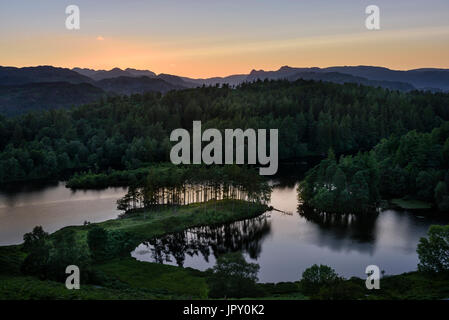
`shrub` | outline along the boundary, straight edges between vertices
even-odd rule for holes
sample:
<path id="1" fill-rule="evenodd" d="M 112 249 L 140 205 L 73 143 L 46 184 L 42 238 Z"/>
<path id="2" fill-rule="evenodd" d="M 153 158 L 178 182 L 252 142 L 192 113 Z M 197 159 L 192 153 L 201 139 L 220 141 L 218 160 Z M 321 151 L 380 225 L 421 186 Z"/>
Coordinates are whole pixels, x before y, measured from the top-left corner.
<path id="1" fill-rule="evenodd" d="M 108 231 L 98 226 L 94 226 L 88 233 L 88 245 L 90 250 L 91 258 L 95 261 L 101 262 L 102 261 L 127 254 L 135 247 L 135 243 L 133 241 L 133 237 L 127 233 L 118 231 Z"/>
<path id="2" fill-rule="evenodd" d="M 246 262 L 241 252 L 235 252 L 222 255 L 217 260 L 217 262 L 214 268 L 208 270 L 209 276 L 208 281 L 210 289 L 209 293 L 209 297 L 214 298 L 231 297 L 235 298 L 250 297 L 255 297 L 263 295 L 263 290 L 256 285 L 257 275 L 259 268 L 259 264 L 250 263 Z"/>
<path id="3" fill-rule="evenodd" d="M 312 267 L 308 268 L 303 272 L 302 276 L 301 285 L 302 291 L 306 294 L 310 295 L 318 293 L 322 287 L 331 286 L 336 284 L 341 279 L 335 271 L 331 267 L 324 265 L 317 266 L 315 263 Z"/>
<path id="4" fill-rule="evenodd" d="M 445 272 L 449 271 L 449 225 L 444 226 L 432 225 L 429 229 L 428 234 L 428 238 L 421 238 L 417 247 L 417 251 L 420 261 L 418 265 L 418 270 L 426 272 Z"/>
<path id="5" fill-rule="evenodd" d="M 107 255 L 107 251 L 108 235 L 106 230 L 98 226 L 94 226 L 88 233 L 87 237 L 87 241 L 91 256 L 94 261 L 102 261 L 106 259 Z"/>
<path id="6" fill-rule="evenodd" d="M 55 235 L 55 239 L 53 243 L 48 261 L 48 278 L 58 281 L 64 282 L 67 277 L 65 271 L 68 265 L 76 265 L 80 270 L 81 275 L 80 279 L 84 283 L 88 282 L 90 271 L 90 261 L 87 246 L 78 244 L 75 239 L 75 232 L 72 230 L 67 230 L 66 232 Z"/>
<path id="7" fill-rule="evenodd" d="M 24 234 L 23 240 L 24 238 L 23 251 L 30 253 L 34 248 L 41 246 L 48 238 L 48 233 L 45 232 L 41 226 L 37 226 L 33 228 L 32 232 Z"/>
<path id="8" fill-rule="evenodd" d="M 49 279 L 59 281 L 64 281 L 67 276 L 65 273 L 66 267 L 70 265 L 75 265 L 79 267 L 82 274 L 81 279 L 85 283 L 90 272 L 90 261 L 87 248 L 85 248 L 76 243 L 75 238 L 75 232 L 70 229 L 55 235 L 54 241 L 51 241 L 41 227 L 35 227 L 33 232 L 29 233 L 24 236 L 25 242 L 24 249 L 29 253 L 23 262 L 21 268 L 22 273 L 37 276 L 42 279 Z"/>
<path id="9" fill-rule="evenodd" d="M 338 280 L 330 285 L 326 285 L 323 287 L 321 287 L 317 295 L 311 298 L 322 300 L 351 300 L 360 299 L 364 297 L 364 289 L 362 285 L 351 282 L 347 280 Z"/>
<path id="10" fill-rule="evenodd" d="M 281 294 L 294 293 L 299 291 L 299 287 L 298 287 L 297 283 L 291 282 L 278 282 L 280 283 L 276 283 L 272 289 L 272 293 L 279 294 Z"/>

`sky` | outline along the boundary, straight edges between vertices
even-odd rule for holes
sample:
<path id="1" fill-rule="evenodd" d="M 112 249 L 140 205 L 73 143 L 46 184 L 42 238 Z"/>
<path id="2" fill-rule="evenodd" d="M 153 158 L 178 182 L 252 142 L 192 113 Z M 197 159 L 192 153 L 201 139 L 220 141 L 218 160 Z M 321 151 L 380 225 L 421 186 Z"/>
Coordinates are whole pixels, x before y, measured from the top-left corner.
<path id="1" fill-rule="evenodd" d="M 426 67 L 449 68 L 449 0 L 369 0 L 340 0 L 336 1 L 308 0 L 140 0 L 38 0 L 0 0 L 0 66 L 25 66 L 48 65 L 71 68 L 78 67 L 98 69 L 125 68 L 147 69 L 159 73 L 167 73 L 198 78 L 246 73 L 254 69 L 275 70 L 285 65 L 296 67 L 320 67 L 350 65 L 373 65 L 402 70 Z M 365 26 L 366 15 L 365 8 L 369 5 L 377 5 L 380 10 L 380 30 L 368 30 Z M 77 5 L 80 10 L 80 30 L 68 30 L 65 25 L 67 15 L 64 11 L 68 5 Z"/>

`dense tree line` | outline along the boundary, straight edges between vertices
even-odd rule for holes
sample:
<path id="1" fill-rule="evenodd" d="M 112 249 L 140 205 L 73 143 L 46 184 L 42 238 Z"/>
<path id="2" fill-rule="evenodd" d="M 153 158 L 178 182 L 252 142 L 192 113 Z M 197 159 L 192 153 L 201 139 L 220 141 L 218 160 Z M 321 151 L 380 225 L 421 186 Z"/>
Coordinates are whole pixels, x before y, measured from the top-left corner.
<path id="1" fill-rule="evenodd" d="M 126 256 L 135 246 L 135 241 L 132 235 L 119 231 L 108 231 L 96 225 L 86 225 L 88 229 L 87 238 L 87 243 L 80 242 L 76 238 L 76 232 L 72 229 L 68 229 L 57 232 L 51 236 L 43 230 L 42 226 L 36 226 L 33 231 L 25 234 L 22 250 L 26 256 L 21 266 L 21 273 L 36 276 L 42 279 L 48 279 L 63 282 L 67 279 L 66 268 L 70 265 L 75 265 L 79 267 L 81 274 L 80 280 L 84 283 L 95 281 L 96 275 L 92 267 L 93 264 L 102 262 L 120 256 Z"/>
<path id="2" fill-rule="evenodd" d="M 321 211 L 332 212 L 362 212 L 375 208 L 380 198 L 406 197 L 426 201 L 432 203 L 442 212 L 449 212 L 449 122 L 445 122 L 439 127 L 434 129 L 429 133 L 419 133 L 414 130 L 400 137 L 393 136 L 388 139 L 384 139 L 370 152 L 361 152 L 354 156 L 343 156 L 337 161 L 332 151 L 327 158 L 308 172 L 304 180 L 299 187 L 301 198 L 308 204 Z"/>
<path id="3" fill-rule="evenodd" d="M 130 186 L 129 190 L 125 196 L 117 201 L 118 209 L 126 211 L 143 208 L 148 208 L 161 205 L 181 205 L 204 202 L 211 200 L 237 199 L 261 203 L 265 203 L 269 200 L 271 192 L 271 188 L 263 178 L 254 170 L 235 165 L 227 166 L 216 166 L 210 167 L 191 165 L 190 166 L 178 167 L 174 165 L 164 165 L 166 166 L 151 167 L 148 171 L 147 176 L 143 179 Z"/>
<path id="4" fill-rule="evenodd" d="M 342 156 L 338 162 L 332 150 L 330 150 L 328 158 L 322 161 L 308 172 L 305 178 L 298 187 L 301 199 L 312 207 L 325 212 L 354 213 L 374 211 L 376 203 L 379 199 L 379 172 L 377 162 L 373 153 L 359 153 L 354 156 Z"/>
<path id="5" fill-rule="evenodd" d="M 0 117 L 0 182 L 60 177 L 64 174 L 82 171 L 100 172 L 110 169 L 135 169 L 150 163 L 168 161 L 171 144 L 169 140 L 170 132 L 176 128 L 191 129 L 193 120 L 201 120 L 204 128 L 279 128 L 279 159 L 325 154 L 330 147 L 337 153 L 354 153 L 360 150 L 368 150 L 381 140 L 393 134 L 399 136 L 413 130 L 420 132 L 429 132 L 449 118 L 449 94 L 422 92 L 407 93 L 351 84 L 343 85 L 299 80 L 294 82 L 282 81 L 261 81 L 243 84 L 236 88 L 224 87 L 207 87 L 169 92 L 163 96 L 157 93 L 108 98 L 102 101 L 67 110 L 52 110 L 47 112 L 31 113 L 13 119 Z"/>
<path id="6" fill-rule="evenodd" d="M 441 126 L 432 130 L 430 133 L 419 133 L 414 130 L 400 137 L 393 137 L 381 141 L 374 149 L 379 168 L 380 176 L 379 189 L 380 193 L 386 197 L 402 197 L 407 196 L 433 203 L 437 206 L 440 211 L 449 212 L 449 121 Z"/>

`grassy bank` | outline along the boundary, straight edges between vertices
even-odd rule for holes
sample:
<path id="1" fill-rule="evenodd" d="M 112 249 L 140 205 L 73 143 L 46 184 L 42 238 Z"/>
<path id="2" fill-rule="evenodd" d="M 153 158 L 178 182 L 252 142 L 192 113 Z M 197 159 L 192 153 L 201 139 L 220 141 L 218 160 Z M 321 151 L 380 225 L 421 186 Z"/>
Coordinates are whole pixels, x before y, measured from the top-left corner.
<path id="1" fill-rule="evenodd" d="M 110 279 L 114 279 L 123 285 L 138 290 L 146 290 L 162 297 L 166 298 L 205 299 L 208 295 L 208 288 L 205 273 L 191 268 L 182 268 L 174 266 L 155 263 L 140 262 L 132 258 L 124 258 L 111 261 L 101 265 L 97 266 L 97 270 L 101 272 Z"/>
<path id="2" fill-rule="evenodd" d="M 26 255 L 21 250 L 21 246 L 0 246 L 0 299 L 178 299 L 207 299 L 209 290 L 208 273 L 192 269 L 138 261 L 130 257 L 115 258 L 92 266 L 96 276 L 94 284 L 82 284 L 80 290 L 67 290 L 63 283 L 41 279 L 21 274 L 20 267 Z M 137 244 L 152 237 L 183 230 L 195 226 L 219 224 L 254 217 L 267 210 L 266 206 L 235 200 L 223 200 L 218 202 L 210 201 L 205 204 L 195 204 L 179 207 L 169 207 L 155 211 L 141 211 L 130 213 L 119 219 L 111 220 L 96 224 L 107 230 L 127 232 Z M 433 275 L 420 272 L 412 272 L 399 275 L 386 276 L 381 279 L 380 290 L 366 290 L 365 279 L 353 278 L 345 280 L 335 292 L 320 292 L 312 296 L 305 294 L 300 281 L 290 282 L 257 284 L 262 294 L 257 297 L 246 297 L 252 299 L 359 299 L 368 300 L 443 299 L 449 297 L 449 274 L 442 273 Z M 93 225 L 77 226 L 63 228 L 50 236 L 55 237 L 59 234 L 71 230 L 75 230 L 78 242 L 85 242 L 87 233 Z"/>
<path id="3" fill-rule="evenodd" d="M 380 282 L 380 290 L 369 290 L 369 292 L 366 299 L 386 300 L 437 300 L 449 298 L 449 274 L 447 273 L 430 274 L 421 272 L 412 272 L 399 275 L 387 276 L 383 277 Z"/>
<path id="4" fill-rule="evenodd" d="M 20 250 L 20 246 L 12 245 L 14 246 L 0 246 L 0 274 L 16 275 L 20 274 L 20 266 L 22 262 L 25 258 L 26 254 Z"/>
<path id="5" fill-rule="evenodd" d="M 193 299 L 206 298 L 208 290 L 205 279 L 205 274 L 197 270 L 153 263 L 140 262 L 130 257 L 117 259 L 93 266 L 96 274 L 101 285 L 82 284 L 80 290 L 67 290 L 64 283 L 47 280 L 42 280 L 38 278 L 21 274 L 20 267 L 25 256 L 18 246 L 0 247 L 0 300 L 27 300 L 31 299 L 70 300 L 87 300 L 98 299 L 102 300 L 139 299 Z"/>
<path id="6" fill-rule="evenodd" d="M 110 261 L 95 267 L 106 279 L 104 286 L 82 285 L 80 290 L 69 290 L 61 283 L 20 275 L 0 274 L 0 299 L 111 299 L 115 300 L 122 299 L 202 299 L 207 298 L 208 287 L 206 280 L 207 274 L 197 270 L 153 263 L 140 262 L 132 258 L 124 258 Z M 364 279 L 352 278 L 344 281 L 346 289 L 339 293 L 339 298 L 349 300 L 436 300 L 449 298 L 449 274 L 441 274 L 433 275 L 417 272 L 412 272 L 399 275 L 386 276 L 381 279 L 379 290 L 366 290 Z M 265 295 L 261 297 L 247 297 L 248 299 L 281 300 L 328 299 L 327 295 L 308 296 L 302 292 L 301 283 L 297 282 L 269 283 L 259 284 Z"/>
<path id="7" fill-rule="evenodd" d="M 390 200 L 391 204 L 395 207 L 397 207 L 401 209 L 410 210 L 425 210 L 430 209 L 432 208 L 432 204 L 427 202 L 414 199 L 409 199 L 401 198 L 399 199 L 394 199 Z"/>
<path id="8" fill-rule="evenodd" d="M 35 277 L 2 275 L 0 273 L 0 300 L 98 300 L 139 299 L 154 299 L 159 297 L 143 290 L 137 290 L 130 288 L 122 289 L 124 288 L 117 289 L 88 285 L 82 285 L 80 290 L 68 290 L 63 283 L 46 280 L 41 280 Z"/>
<path id="9" fill-rule="evenodd" d="M 147 210 L 139 210 L 125 214 L 120 218 L 83 226 L 74 226 L 66 227 L 54 233 L 52 236 L 56 236 L 60 233 L 66 232 L 73 229 L 76 232 L 78 241 L 85 242 L 89 230 L 95 225 L 99 226 L 109 231 L 119 231 L 126 232 L 131 235 L 136 244 L 156 236 L 160 236 L 169 233 L 179 232 L 188 228 L 200 226 L 221 224 L 246 219 L 253 218 L 260 215 L 269 209 L 266 205 L 254 203 L 250 203 L 242 200 L 221 200 L 217 201 L 211 200 L 205 203 L 195 203 L 183 206 L 169 206 L 161 209 Z"/>
<path id="10" fill-rule="evenodd" d="M 93 268 L 100 279 L 101 286 L 83 285 L 81 290 L 67 290 L 64 284 L 23 275 L 20 271 L 20 267 L 26 255 L 21 249 L 21 245 L 0 247 L 0 299 L 165 299 L 206 298 L 208 290 L 205 278 L 205 274 L 200 271 L 153 263 L 140 262 L 130 257 L 119 258 L 94 265 Z M 82 226 L 69 226 L 54 233 L 49 237 L 54 239 L 64 232 L 75 231 L 77 243 L 85 243 L 87 239 L 87 233 L 95 224 L 109 231 L 125 231 L 136 245 L 153 237 L 184 230 L 190 227 L 221 224 L 256 217 L 269 209 L 266 205 L 251 203 L 240 200 L 224 200 L 216 201 L 212 200 L 205 203 L 198 203 L 177 207 L 173 206 L 155 210 L 138 211 L 125 214 L 120 218 L 99 223 Z"/>

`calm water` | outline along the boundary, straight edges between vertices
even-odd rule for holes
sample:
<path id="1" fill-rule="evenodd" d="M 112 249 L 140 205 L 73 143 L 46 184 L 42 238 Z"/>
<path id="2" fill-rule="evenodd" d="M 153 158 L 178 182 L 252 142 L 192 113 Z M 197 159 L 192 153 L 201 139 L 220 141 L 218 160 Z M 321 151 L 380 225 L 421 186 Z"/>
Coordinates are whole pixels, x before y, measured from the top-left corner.
<path id="1" fill-rule="evenodd" d="M 0 245 L 17 244 L 22 242 L 24 234 L 31 231 L 35 225 L 40 225 L 48 232 L 53 232 L 63 227 L 71 225 L 82 225 L 84 221 L 95 222 L 116 218 L 120 212 L 116 208 L 116 200 L 125 194 L 126 190 L 122 188 L 111 188 L 99 191 L 95 190 L 83 191 L 72 191 L 65 187 L 65 183 L 61 182 L 44 186 L 35 186 L 29 185 L 10 191 L 0 191 Z"/>
<path id="2" fill-rule="evenodd" d="M 196 228 L 141 244 L 132 252 L 132 256 L 141 261 L 159 262 L 204 270 L 214 265 L 218 254 L 229 251 L 242 250 L 247 260 L 260 264 L 259 281 L 264 282 L 295 281 L 299 279 L 304 270 L 315 263 L 331 265 L 339 274 L 347 277 L 354 276 L 363 277 L 366 266 L 373 264 L 377 265 L 388 274 L 395 274 L 415 270 L 418 262 L 416 247 L 420 237 L 425 235 L 430 224 L 442 222 L 405 212 L 390 210 L 363 217 L 326 215 L 322 216 L 298 214 L 296 186 L 274 188 L 271 203 L 275 208 L 294 213 L 289 215 L 273 211 L 262 217 L 231 224 L 217 228 Z"/>
<path id="3" fill-rule="evenodd" d="M 273 190 L 271 202 L 273 207 L 291 213 L 290 215 L 274 211 L 257 218 L 225 225 L 218 228 L 198 228 L 156 239 L 137 247 L 131 254 L 137 259 L 143 261 L 156 261 L 204 270 L 214 265 L 217 255 L 224 252 L 242 250 L 248 260 L 260 264 L 259 281 L 264 282 L 273 282 L 298 280 L 304 269 L 315 263 L 331 265 L 339 274 L 346 276 L 364 276 L 365 267 L 370 264 L 376 264 L 388 274 L 395 274 L 416 269 L 417 262 L 416 247 L 420 237 L 425 235 L 430 224 L 446 222 L 406 212 L 387 210 L 373 216 L 330 216 L 299 213 L 296 186 L 297 178 L 291 177 L 290 181 L 284 181 Z M 95 222 L 116 218 L 120 212 L 116 210 L 116 200 L 125 194 L 125 190 L 121 188 L 111 188 L 100 191 L 82 191 L 72 192 L 61 183 L 37 188 L 26 187 L 10 192 L 0 192 L 0 245 L 21 243 L 24 233 L 31 231 L 34 226 L 42 225 L 46 231 L 53 232 L 67 225 L 81 225 L 85 221 Z"/>

